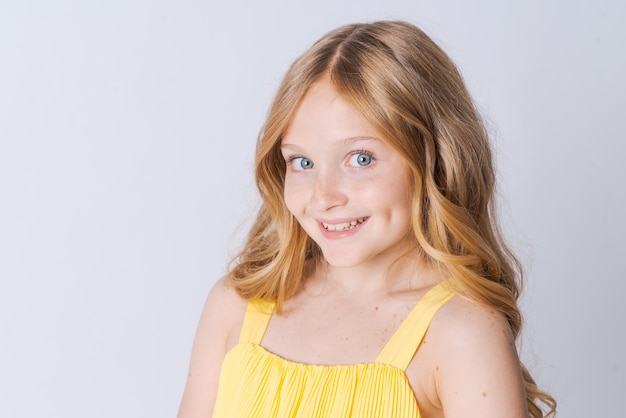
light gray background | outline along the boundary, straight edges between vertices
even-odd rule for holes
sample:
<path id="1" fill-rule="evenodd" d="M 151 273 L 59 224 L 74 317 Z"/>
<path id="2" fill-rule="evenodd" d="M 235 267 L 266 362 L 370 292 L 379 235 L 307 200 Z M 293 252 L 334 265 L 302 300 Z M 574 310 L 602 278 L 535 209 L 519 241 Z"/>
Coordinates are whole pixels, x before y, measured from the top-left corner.
<path id="1" fill-rule="evenodd" d="M 228 2 L 177 0 L 2 1 L 0 10 L 0 417 L 174 417 L 186 376 L 192 338 L 203 301 L 213 281 L 222 274 L 243 233 L 237 229 L 254 210 L 256 200 L 251 172 L 255 139 L 276 86 L 291 61 L 327 30 L 354 21 L 399 18 L 419 24 L 457 61 L 493 133 L 501 178 L 503 220 L 508 236 L 528 268 L 526 291 L 522 304 L 526 319 L 522 355 L 540 383 L 560 400 L 560 417 L 622 416 L 626 390 L 624 281 L 625 189 L 625 9 L 622 1 L 389 1 L 300 1 Z"/>

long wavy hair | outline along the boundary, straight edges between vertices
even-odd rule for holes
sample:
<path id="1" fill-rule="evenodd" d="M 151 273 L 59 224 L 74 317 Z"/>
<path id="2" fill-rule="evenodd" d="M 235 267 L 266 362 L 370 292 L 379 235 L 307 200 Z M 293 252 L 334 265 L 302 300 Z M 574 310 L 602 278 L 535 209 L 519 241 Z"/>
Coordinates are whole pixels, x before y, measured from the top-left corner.
<path id="1" fill-rule="evenodd" d="M 495 173 L 492 154 L 486 129 L 457 68 L 447 55 L 421 30 L 405 22 L 383 21 L 374 23 L 346 25 L 328 33 L 291 65 L 280 86 L 258 139 L 255 164 L 256 181 L 262 204 L 244 247 L 236 259 L 228 280 L 242 297 L 275 300 L 279 313 L 285 300 L 296 293 L 305 274 L 323 257 L 319 247 L 304 231 L 286 207 L 283 196 L 286 166 L 280 151 L 281 141 L 297 106 L 312 85 L 324 77 L 329 79 L 338 93 L 405 159 L 412 173 L 412 229 L 415 245 L 426 261 L 447 275 L 457 292 L 496 309 L 505 315 L 515 338 L 519 336 L 522 320 L 517 302 L 522 276 L 520 264 L 505 244 L 496 220 L 495 201 Z M 529 414 L 534 418 L 554 415 L 556 404 L 553 398 L 539 390 L 527 369 L 522 364 Z"/>

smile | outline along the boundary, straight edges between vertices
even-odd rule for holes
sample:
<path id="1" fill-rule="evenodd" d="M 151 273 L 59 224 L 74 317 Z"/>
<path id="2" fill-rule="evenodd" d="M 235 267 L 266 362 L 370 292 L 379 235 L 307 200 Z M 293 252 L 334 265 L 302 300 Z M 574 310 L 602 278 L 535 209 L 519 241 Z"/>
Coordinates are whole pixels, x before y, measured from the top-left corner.
<path id="1" fill-rule="evenodd" d="M 364 217 L 352 221 L 343 223 L 335 224 L 322 223 L 322 226 L 328 231 L 345 231 L 353 229 L 358 225 L 363 223 L 369 218 Z"/>

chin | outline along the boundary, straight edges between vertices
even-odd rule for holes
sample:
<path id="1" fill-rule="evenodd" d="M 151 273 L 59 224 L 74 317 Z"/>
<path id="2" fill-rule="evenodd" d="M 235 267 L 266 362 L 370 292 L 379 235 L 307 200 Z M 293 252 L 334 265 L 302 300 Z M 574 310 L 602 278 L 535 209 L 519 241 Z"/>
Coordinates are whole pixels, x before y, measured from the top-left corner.
<path id="1" fill-rule="evenodd" d="M 330 266 L 340 268 L 347 268 L 356 267 L 363 264 L 367 262 L 367 258 L 353 252 L 345 253 L 329 252 L 322 250 L 323 255 L 324 259 Z"/>

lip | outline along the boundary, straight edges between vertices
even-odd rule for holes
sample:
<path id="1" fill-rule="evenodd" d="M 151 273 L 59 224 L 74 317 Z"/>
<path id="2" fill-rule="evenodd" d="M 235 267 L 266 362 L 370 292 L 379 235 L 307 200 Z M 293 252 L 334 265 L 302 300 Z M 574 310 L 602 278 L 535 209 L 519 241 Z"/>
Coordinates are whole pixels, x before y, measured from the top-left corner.
<path id="1" fill-rule="evenodd" d="M 330 220 L 324 219 L 316 219 L 319 228 L 322 234 L 325 238 L 330 240 L 347 238 L 354 235 L 358 233 L 364 224 L 369 220 L 369 216 L 363 216 L 365 217 L 352 218 L 334 219 Z M 347 223 L 351 223 L 358 220 L 362 220 L 352 227 L 354 228 L 337 231 L 330 230 L 325 227 L 324 224 L 329 225 L 338 225 Z"/>

